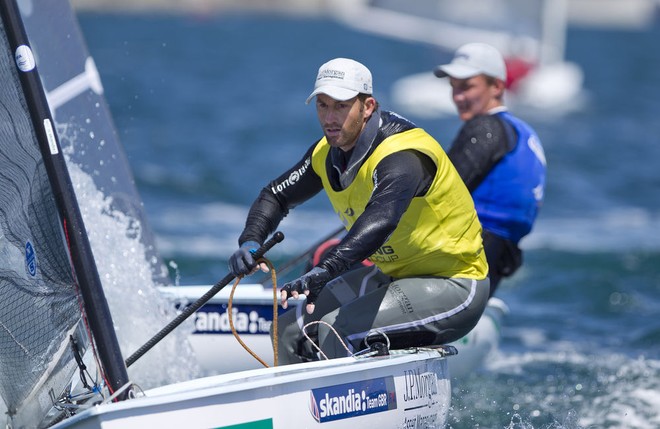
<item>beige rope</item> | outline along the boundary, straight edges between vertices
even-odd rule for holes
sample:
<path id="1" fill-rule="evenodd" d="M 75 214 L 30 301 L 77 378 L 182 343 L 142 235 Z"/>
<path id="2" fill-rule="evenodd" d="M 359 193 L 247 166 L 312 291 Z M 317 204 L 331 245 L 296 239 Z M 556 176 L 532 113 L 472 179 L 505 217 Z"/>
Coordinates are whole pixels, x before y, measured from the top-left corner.
<path id="1" fill-rule="evenodd" d="M 278 315 L 277 284 L 276 275 L 276 271 L 272 263 L 267 258 L 262 258 L 257 261 L 257 264 L 264 263 L 268 266 L 271 272 L 272 285 L 273 289 L 273 342 L 274 366 L 278 366 L 278 358 L 277 345 L 278 341 L 277 337 Z M 233 312 L 232 310 L 234 293 L 243 276 L 241 275 L 236 278 L 231 290 L 228 303 L 228 314 L 230 327 L 233 335 L 246 351 L 262 364 L 265 367 L 270 367 L 267 363 L 253 352 L 241 339 L 234 326 L 233 319 Z"/>

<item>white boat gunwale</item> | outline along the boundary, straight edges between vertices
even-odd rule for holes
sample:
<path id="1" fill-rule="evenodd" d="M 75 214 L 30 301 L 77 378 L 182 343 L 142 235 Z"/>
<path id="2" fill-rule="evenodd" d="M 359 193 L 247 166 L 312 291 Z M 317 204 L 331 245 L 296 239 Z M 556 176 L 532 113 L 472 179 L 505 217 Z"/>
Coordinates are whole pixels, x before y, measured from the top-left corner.
<path id="1" fill-rule="evenodd" d="M 390 415 L 400 418 L 414 414 L 417 408 L 425 411 L 438 410 L 439 421 L 444 421 L 450 402 L 450 387 L 446 359 L 451 350 L 420 348 L 397 352 L 387 356 L 351 357 L 235 372 L 181 382 L 144 391 L 144 396 L 120 402 L 97 405 L 83 411 L 54 426 L 54 428 L 75 427 L 98 427 L 109 421 L 135 428 L 138 420 L 146 416 L 168 412 L 174 420 L 181 418 L 180 413 L 186 413 L 196 408 L 211 406 L 219 409 L 247 402 L 271 401 L 288 403 L 292 395 L 308 399 L 313 390 L 328 388 L 357 383 L 368 383 L 373 380 L 390 378 L 393 384 L 400 384 L 396 389 L 397 401 L 401 401 L 400 380 L 409 371 L 424 373 L 435 373 L 438 390 L 436 394 L 413 402 L 414 406 L 406 408 L 399 403 Z M 334 423 L 349 428 L 365 415 L 359 415 Z M 281 421 L 282 416 L 272 415 L 272 422 Z M 311 411 L 302 409 L 297 412 L 311 415 Z M 255 418 L 260 419 L 264 413 L 260 411 Z M 252 417 L 246 416 L 245 423 Z M 193 426 L 199 422 L 190 422 Z M 236 418 L 230 420 L 235 424 Z"/>

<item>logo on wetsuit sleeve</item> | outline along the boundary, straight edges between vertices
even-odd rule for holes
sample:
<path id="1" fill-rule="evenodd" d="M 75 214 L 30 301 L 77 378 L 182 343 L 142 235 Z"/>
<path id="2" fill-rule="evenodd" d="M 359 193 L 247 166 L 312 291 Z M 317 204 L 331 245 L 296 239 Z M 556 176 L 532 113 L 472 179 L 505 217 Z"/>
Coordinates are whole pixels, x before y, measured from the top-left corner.
<path id="1" fill-rule="evenodd" d="M 278 183 L 271 188 L 271 190 L 274 194 L 281 192 L 298 182 L 305 173 L 309 167 L 311 163 L 311 158 L 308 157 L 302 165 L 298 169 L 291 172 L 288 177 L 282 182 Z"/>

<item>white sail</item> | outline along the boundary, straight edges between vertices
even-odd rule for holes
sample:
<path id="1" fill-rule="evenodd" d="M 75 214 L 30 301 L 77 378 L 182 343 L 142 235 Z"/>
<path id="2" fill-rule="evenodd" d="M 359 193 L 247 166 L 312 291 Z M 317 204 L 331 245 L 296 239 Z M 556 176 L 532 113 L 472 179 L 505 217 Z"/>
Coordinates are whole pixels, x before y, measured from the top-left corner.
<path id="1" fill-rule="evenodd" d="M 74 165 L 93 180 L 95 188 L 101 191 L 110 203 L 109 210 L 119 212 L 132 219 L 124 232 L 127 236 L 136 237 L 147 251 L 145 257 L 155 282 L 164 285 L 171 284 L 167 271 L 157 251 L 154 234 L 147 219 L 127 158 L 118 136 L 103 93 L 103 87 L 94 60 L 90 55 L 76 17 L 67 0 L 51 0 L 41 3 L 36 8 L 34 2 L 25 0 L 20 2 L 22 19 L 39 67 L 39 72 L 60 139 L 69 165 Z M 78 195 L 83 213 L 86 195 Z"/>
<path id="2" fill-rule="evenodd" d="M 81 315 L 71 261 L 67 249 L 65 233 L 60 222 L 58 211 L 14 62 L 14 55 L 9 46 L 4 24 L 0 24 L 0 75 L 3 83 L 0 88 L 0 304 L 0 392 L 9 412 L 27 425 L 36 426 L 53 404 L 50 395 L 58 396 L 77 368 L 69 340 L 73 334 L 83 354 L 87 343 L 85 332 L 80 325 Z"/>

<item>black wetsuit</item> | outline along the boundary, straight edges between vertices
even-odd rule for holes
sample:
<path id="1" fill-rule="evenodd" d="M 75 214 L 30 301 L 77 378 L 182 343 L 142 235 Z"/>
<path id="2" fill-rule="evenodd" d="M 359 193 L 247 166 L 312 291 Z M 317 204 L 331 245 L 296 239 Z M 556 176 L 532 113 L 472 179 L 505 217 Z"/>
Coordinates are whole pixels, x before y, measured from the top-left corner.
<path id="1" fill-rule="evenodd" d="M 385 274 L 376 266 L 350 270 L 352 265 L 372 255 L 387 241 L 415 197 L 424 197 L 435 179 L 437 166 L 427 155 L 415 150 L 393 152 L 378 163 L 372 177 L 377 178 L 377 183 L 364 210 L 338 245 L 324 256 L 317 265 L 328 271 L 333 279 L 324 286 L 316 299 L 314 312 L 310 315 L 303 310 L 304 305 L 295 305 L 278 319 L 278 350 L 280 365 L 299 362 L 314 356 L 310 344 L 303 335 L 303 326 L 318 321 L 323 322 L 310 328 L 321 349 L 330 358 L 343 356 L 361 349 L 367 335 L 375 329 L 387 334 L 394 347 L 421 346 L 455 341 L 469 332 L 479 320 L 488 299 L 488 279 L 455 278 L 425 276 L 396 279 Z M 323 187 L 321 179 L 311 166 L 311 156 L 318 142 L 315 142 L 295 165 L 263 189 L 249 211 L 245 229 L 239 238 L 239 245 L 250 240 L 261 244 L 291 209 L 317 194 Z M 386 138 L 416 127 L 410 122 L 391 112 L 376 111 L 368 121 L 354 148 L 349 153 L 331 147 L 325 161 L 330 184 L 335 190 L 346 189 L 353 181 L 364 162 Z"/>
<path id="2" fill-rule="evenodd" d="M 481 115 L 475 117 L 464 124 L 449 150 L 448 155 L 463 180 L 471 193 L 477 188 L 492 169 L 509 151 L 513 150 L 518 139 L 515 130 L 511 126 L 494 115 Z M 517 244 L 485 229 L 483 231 L 484 246 L 489 266 L 490 289 L 492 297 L 502 277 L 511 276 L 522 264 L 522 253 Z"/>
<path id="3" fill-rule="evenodd" d="M 414 197 L 424 195 L 431 183 L 437 169 L 431 159 L 418 151 L 401 151 L 388 156 L 379 163 L 376 172 L 379 184 L 359 221 L 350 230 L 340 244 L 327 254 L 319 264 L 335 276 L 347 270 L 355 263 L 366 259 L 380 247 L 395 228 Z M 247 241 L 262 243 L 288 213 L 293 208 L 312 197 L 323 189 L 321 180 L 310 166 L 313 149 L 319 142 L 315 142 L 307 151 L 301 160 L 263 189 L 249 211 L 244 231 L 239 238 L 239 245 Z M 333 147 L 327 159 L 328 170 L 333 172 L 329 178 L 334 189 L 339 190 L 348 186 L 364 161 L 383 140 L 393 134 L 414 128 L 414 124 L 390 112 L 382 111 L 379 116 L 374 114 L 352 151 L 346 152 Z"/>

